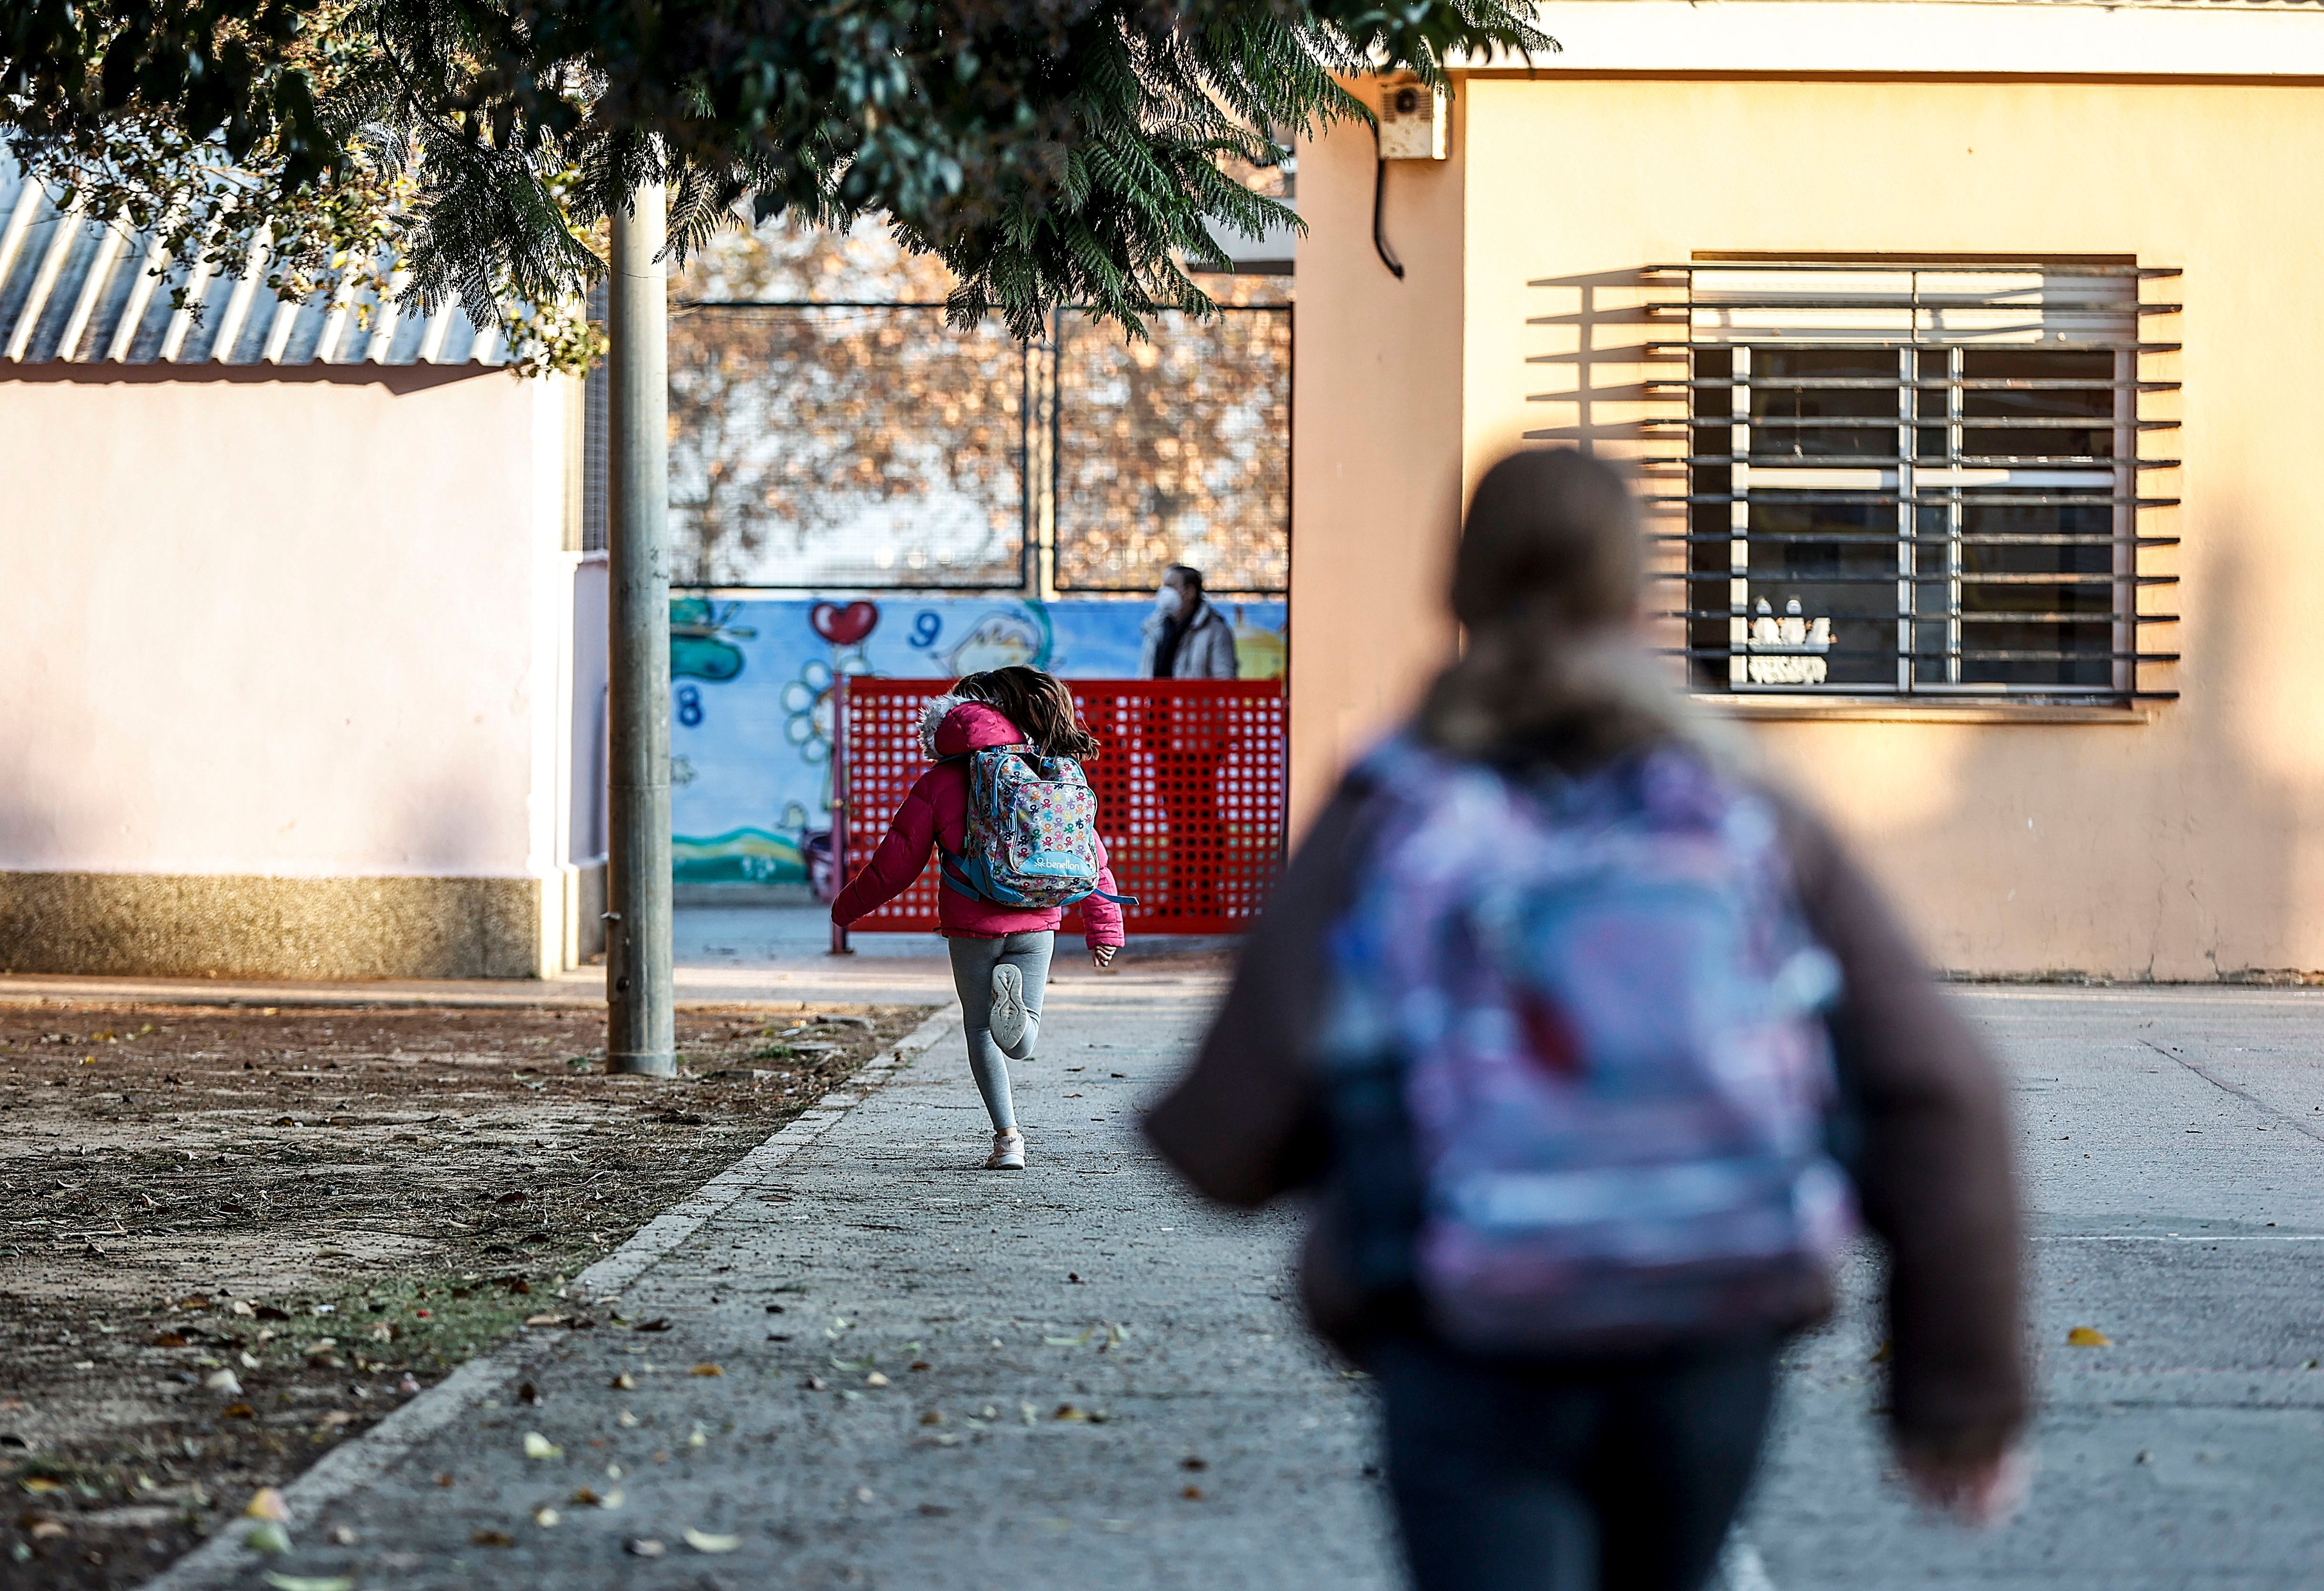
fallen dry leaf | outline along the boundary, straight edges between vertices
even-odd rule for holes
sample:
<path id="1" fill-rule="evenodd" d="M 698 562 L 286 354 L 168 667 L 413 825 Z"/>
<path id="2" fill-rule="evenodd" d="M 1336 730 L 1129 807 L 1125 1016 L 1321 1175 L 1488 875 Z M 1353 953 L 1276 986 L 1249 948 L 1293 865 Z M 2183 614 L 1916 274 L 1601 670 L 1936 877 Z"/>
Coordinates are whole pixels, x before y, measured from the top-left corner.
<path id="1" fill-rule="evenodd" d="M 740 1536 L 706 1533 L 688 1527 L 682 1531 L 683 1538 L 688 1546 L 697 1551 L 708 1554 L 720 1554 L 733 1552 L 741 1545 Z"/>
<path id="2" fill-rule="evenodd" d="M 624 1544 L 624 1550 L 631 1555 L 649 1559 L 658 1559 L 664 1555 L 666 1549 L 661 1540 L 646 1538 L 630 1538 Z"/>
<path id="3" fill-rule="evenodd" d="M 637 1384 L 631 1373 L 622 1372 L 615 1375 L 608 1383 L 609 1390 L 633 1390 Z"/>
<path id="4" fill-rule="evenodd" d="M 244 1510 L 245 1515 L 250 1518 L 281 1522 L 289 1520 L 289 1513 L 284 1497 L 279 1489 L 272 1487 L 261 1487 L 251 1498 Z"/>
<path id="5" fill-rule="evenodd" d="M 155 1336 L 152 1340 L 152 1346 L 167 1348 L 185 1347 L 189 1340 L 180 1333 L 173 1331 L 165 1331 Z"/>
<path id="6" fill-rule="evenodd" d="M 472 1531 L 470 1539 L 472 1544 L 477 1546 L 502 1548 L 513 1547 L 515 1539 L 507 1532 L 491 1529 L 480 1529 Z"/>
<path id="7" fill-rule="evenodd" d="M 560 1516 L 557 1509 L 551 1506 L 544 1505 L 534 1510 L 532 1518 L 535 1524 L 542 1528 L 552 1528 L 558 1523 Z"/>
<path id="8" fill-rule="evenodd" d="M 724 1375 L 723 1368 L 715 1363 L 706 1362 L 694 1365 L 689 1371 L 690 1375 L 697 1377 L 717 1377 Z"/>
<path id="9" fill-rule="evenodd" d="M 2069 1346 L 2089 1347 L 2099 1347 L 2114 1346 L 2111 1338 L 2097 1329 L 2087 1327 L 2075 1327 L 2068 1332 L 2066 1340 Z"/>
<path id="10" fill-rule="evenodd" d="M 563 1449 L 538 1432 L 526 1432 L 522 1439 L 523 1452 L 529 1459 L 552 1459 L 563 1457 Z"/>
<path id="11" fill-rule="evenodd" d="M 237 1402 L 227 1405 L 221 1411 L 221 1418 L 234 1420 L 252 1420 L 255 1418 L 255 1412 L 252 1405 L 244 1402 Z"/>
<path id="12" fill-rule="evenodd" d="M 279 1521 L 260 1520 L 244 1536 L 243 1541 L 245 1550 L 274 1555 L 286 1554 L 291 1550 L 291 1544 L 285 1528 Z"/>
<path id="13" fill-rule="evenodd" d="M 890 1378 L 881 1372 L 874 1370 L 866 1375 L 864 1381 L 866 1385 L 873 1387 L 884 1387 L 890 1384 Z"/>
<path id="14" fill-rule="evenodd" d="M 204 1379 L 203 1384 L 207 1389 L 234 1395 L 239 1395 L 243 1390 L 237 1378 L 231 1369 L 220 1369 L 213 1372 Z"/>
<path id="15" fill-rule="evenodd" d="M 523 1325 L 531 1328 L 553 1327 L 567 1324 L 568 1317 L 563 1314 L 545 1312 L 527 1317 Z"/>
<path id="16" fill-rule="evenodd" d="M 263 1575 L 264 1583 L 275 1591 L 352 1591 L 355 1582 L 348 1577 L 327 1577 L 296 1576 L 270 1571 Z"/>

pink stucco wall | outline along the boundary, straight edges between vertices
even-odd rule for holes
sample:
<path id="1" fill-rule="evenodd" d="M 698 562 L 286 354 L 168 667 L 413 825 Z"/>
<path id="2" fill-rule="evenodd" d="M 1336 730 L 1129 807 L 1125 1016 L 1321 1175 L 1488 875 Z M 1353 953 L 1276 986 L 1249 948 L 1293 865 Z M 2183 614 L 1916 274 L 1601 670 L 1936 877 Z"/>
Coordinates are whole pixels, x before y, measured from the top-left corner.
<path id="1" fill-rule="evenodd" d="M 542 428 L 564 425 L 567 407 L 548 385 L 494 372 L 43 367 L 0 380 L 0 870 L 282 875 L 522 876 L 543 860 L 542 733 L 572 722 L 553 664 L 571 648 L 573 558 L 559 547 L 555 447 Z M 561 647 L 540 644 L 560 578 L 567 593 Z"/>

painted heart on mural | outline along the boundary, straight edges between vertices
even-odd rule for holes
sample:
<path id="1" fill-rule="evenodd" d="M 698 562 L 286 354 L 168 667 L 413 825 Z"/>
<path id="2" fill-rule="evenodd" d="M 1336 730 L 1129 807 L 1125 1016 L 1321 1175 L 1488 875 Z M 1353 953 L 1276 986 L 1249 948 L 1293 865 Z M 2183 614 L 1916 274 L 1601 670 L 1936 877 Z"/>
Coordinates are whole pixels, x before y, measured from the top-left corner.
<path id="1" fill-rule="evenodd" d="M 810 609 L 810 625 L 819 636 L 835 645 L 845 646 L 859 643 L 876 628 L 880 616 L 878 606 L 868 601 L 858 600 L 844 606 L 829 602 L 817 602 Z"/>

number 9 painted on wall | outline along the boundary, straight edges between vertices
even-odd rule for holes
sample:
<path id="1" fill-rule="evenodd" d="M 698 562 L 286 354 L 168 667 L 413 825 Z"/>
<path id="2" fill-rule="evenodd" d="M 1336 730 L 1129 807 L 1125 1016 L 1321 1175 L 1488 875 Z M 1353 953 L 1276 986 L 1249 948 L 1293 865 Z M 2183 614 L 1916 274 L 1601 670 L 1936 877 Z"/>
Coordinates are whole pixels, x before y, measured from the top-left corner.
<path id="1" fill-rule="evenodd" d="M 679 686 L 675 694 L 677 721 L 682 727 L 692 728 L 699 726 L 704 720 L 704 711 L 698 688 L 691 685 Z"/>
<path id="2" fill-rule="evenodd" d="M 927 649 L 934 645 L 942 630 L 942 618 L 936 612 L 924 611 L 916 616 L 908 640 L 912 647 L 918 649 Z"/>

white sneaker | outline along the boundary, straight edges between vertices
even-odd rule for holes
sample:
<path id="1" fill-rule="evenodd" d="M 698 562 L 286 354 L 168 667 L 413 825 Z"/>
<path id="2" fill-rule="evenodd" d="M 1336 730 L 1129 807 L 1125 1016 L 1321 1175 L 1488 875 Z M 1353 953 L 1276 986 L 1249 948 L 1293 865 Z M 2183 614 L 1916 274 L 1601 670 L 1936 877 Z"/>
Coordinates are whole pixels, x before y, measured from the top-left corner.
<path id="1" fill-rule="evenodd" d="M 1011 1130 L 995 1134 L 991 1151 L 983 1167 L 989 1170 L 1023 1170 L 1026 1164 L 1025 1142 L 1021 1132 Z"/>
<path id="2" fill-rule="evenodd" d="M 991 996 L 987 1027 L 995 1044 L 1010 1059 L 1021 1060 L 1025 1058 L 1020 1053 L 1031 1018 L 1025 1002 L 1021 971 L 1013 964 L 1002 963 L 994 968 L 991 979 Z"/>

